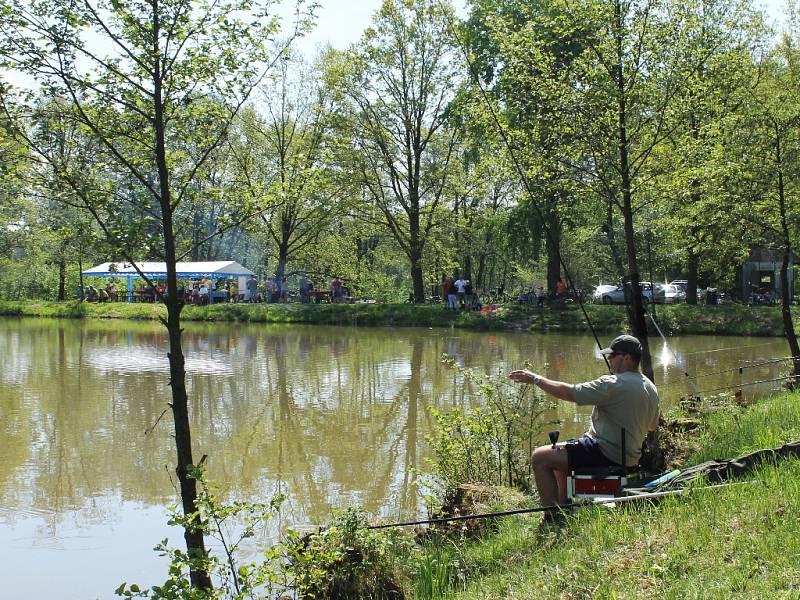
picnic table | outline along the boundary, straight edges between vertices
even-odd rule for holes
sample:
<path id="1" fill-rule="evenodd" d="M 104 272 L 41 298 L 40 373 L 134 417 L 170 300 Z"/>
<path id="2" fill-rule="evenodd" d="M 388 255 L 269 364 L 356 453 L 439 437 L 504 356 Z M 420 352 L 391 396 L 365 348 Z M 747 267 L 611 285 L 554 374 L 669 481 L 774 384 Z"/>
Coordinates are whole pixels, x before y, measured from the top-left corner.
<path id="1" fill-rule="evenodd" d="M 330 302 L 330 294 L 328 291 L 316 290 L 308 291 L 306 293 L 310 300 L 316 303 L 325 302 Z"/>
<path id="2" fill-rule="evenodd" d="M 132 292 L 134 302 L 154 302 L 155 296 L 153 290 L 147 289 L 133 289 Z"/>

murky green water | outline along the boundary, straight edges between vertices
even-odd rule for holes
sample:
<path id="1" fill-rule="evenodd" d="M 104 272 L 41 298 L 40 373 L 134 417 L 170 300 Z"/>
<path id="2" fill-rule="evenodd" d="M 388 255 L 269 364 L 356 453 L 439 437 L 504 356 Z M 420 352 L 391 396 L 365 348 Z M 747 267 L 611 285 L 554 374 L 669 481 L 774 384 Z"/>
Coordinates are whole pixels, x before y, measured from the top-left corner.
<path id="1" fill-rule="evenodd" d="M 571 381 L 587 380 L 605 372 L 592 338 L 584 336 L 479 333 L 450 330 L 241 325 L 227 323 L 211 325 L 186 324 L 185 343 L 195 455 L 207 454 L 210 475 L 229 496 L 266 500 L 279 491 L 290 497 L 276 527 L 324 522 L 332 509 L 358 504 L 374 514 L 398 518 L 414 516 L 420 504 L 412 483 L 415 469 L 425 469 L 425 436 L 432 426 L 428 408 L 479 404 L 440 361 L 443 352 L 454 356 L 459 363 L 482 371 L 505 372 L 527 360 L 551 377 Z M 171 416 L 167 408 L 166 339 L 158 323 L 100 322 L 0 319 L 0 454 L 0 544 L 5 550 L 2 565 L 4 593 L 10 598 L 110 598 L 121 581 L 155 584 L 165 568 L 151 548 L 168 534 L 180 546 L 180 536 L 166 528 L 164 507 L 176 500 Z M 775 377 L 783 364 L 747 369 L 741 376 L 737 370 L 744 362 L 787 355 L 786 343 L 779 339 L 715 337 L 689 337 L 653 342 L 658 386 L 665 406 L 692 390 L 684 371 L 697 378 L 694 388 L 699 391 Z M 562 402 L 551 418 L 561 420 L 564 435 L 581 432 L 589 413 Z M 747 394 L 764 394 L 778 384 L 745 387 Z"/>

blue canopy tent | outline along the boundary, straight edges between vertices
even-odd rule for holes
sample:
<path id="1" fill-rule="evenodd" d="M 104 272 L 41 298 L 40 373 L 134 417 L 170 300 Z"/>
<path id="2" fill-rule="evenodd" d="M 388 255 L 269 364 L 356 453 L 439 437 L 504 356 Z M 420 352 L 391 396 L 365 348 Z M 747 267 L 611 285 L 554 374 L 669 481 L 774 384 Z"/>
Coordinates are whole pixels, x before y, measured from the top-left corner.
<path id="1" fill-rule="evenodd" d="M 200 278 L 219 279 L 254 276 L 253 272 L 234 261 L 212 261 L 210 262 L 180 262 L 176 264 L 177 278 L 182 279 L 196 279 Z M 84 276 L 90 276 L 114 278 L 123 278 L 127 280 L 127 299 L 130 303 L 133 298 L 133 280 L 141 276 L 131 263 L 121 262 L 107 262 L 82 272 Z M 136 264 L 143 275 L 155 279 L 163 279 L 167 277 L 166 262 L 144 262 Z M 209 294 L 209 299 L 213 304 L 213 294 Z"/>

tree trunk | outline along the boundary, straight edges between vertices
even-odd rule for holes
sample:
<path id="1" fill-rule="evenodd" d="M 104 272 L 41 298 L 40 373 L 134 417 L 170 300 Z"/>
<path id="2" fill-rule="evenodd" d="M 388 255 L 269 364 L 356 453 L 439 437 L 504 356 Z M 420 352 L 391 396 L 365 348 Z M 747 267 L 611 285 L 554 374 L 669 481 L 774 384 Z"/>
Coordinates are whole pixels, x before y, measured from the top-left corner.
<path id="1" fill-rule="evenodd" d="M 472 256 L 465 252 L 464 257 L 463 276 L 465 280 L 472 280 Z"/>
<path id="2" fill-rule="evenodd" d="M 82 259 L 79 257 L 82 256 L 82 252 L 83 248 L 79 246 L 79 256 L 78 260 L 79 272 L 79 279 L 80 299 L 81 301 L 85 299 L 85 293 L 83 272 L 82 265 Z"/>
<path id="3" fill-rule="evenodd" d="M 691 245 L 688 249 L 687 260 L 687 278 L 686 303 L 689 304 L 696 305 L 698 301 L 697 294 L 697 285 L 699 262 L 699 255 L 695 252 L 693 247 Z"/>
<path id="4" fill-rule="evenodd" d="M 776 137 L 776 161 L 778 168 L 778 190 L 779 208 L 784 249 L 780 272 L 781 299 L 782 315 L 784 330 L 790 350 L 790 354 L 793 358 L 793 386 L 797 386 L 800 376 L 800 346 L 795 332 L 791 310 L 791 292 L 789 284 L 788 267 L 791 257 L 792 251 L 787 218 L 787 213 L 782 164 L 782 153 L 780 133 L 776 125 L 775 131 Z"/>
<path id="5" fill-rule="evenodd" d="M 66 268 L 66 261 L 64 257 L 63 251 L 64 249 L 62 244 L 62 253 L 58 261 L 58 292 L 57 299 L 60 301 L 65 301 Z"/>
<path id="6" fill-rule="evenodd" d="M 424 283 L 424 278 L 422 265 L 423 243 L 420 237 L 420 231 L 419 210 L 413 210 L 409 215 L 409 231 L 410 235 L 409 246 L 409 257 L 411 269 L 411 274 L 415 303 L 420 304 L 425 302 Z"/>
<path id="7" fill-rule="evenodd" d="M 617 241 L 614 226 L 613 200 L 609 199 L 606 205 L 606 221 L 604 227 L 607 238 L 612 260 L 617 272 L 618 280 L 624 278 L 624 267 Z"/>
<path id="8" fill-rule="evenodd" d="M 643 373 L 653 381 L 654 375 L 649 347 L 646 322 L 644 312 L 634 234 L 630 167 L 628 154 L 626 85 L 622 62 L 623 51 L 622 20 L 620 0 L 615 0 L 615 13 L 617 29 L 616 41 L 619 62 L 615 65 L 617 90 L 618 142 L 619 161 L 623 202 L 622 211 L 623 212 L 627 262 L 631 301 L 627 306 L 629 324 L 632 334 L 639 339 L 642 346 L 641 368 Z"/>
<path id="9" fill-rule="evenodd" d="M 547 260 L 547 289 L 551 292 L 555 291 L 558 280 L 561 276 L 560 253 L 561 230 L 557 219 L 550 219 L 551 222 L 549 226 L 550 235 L 546 236 Z"/>
<path id="10" fill-rule="evenodd" d="M 278 246 L 278 260 L 275 272 L 275 279 L 276 283 L 280 284 L 286 272 L 286 267 L 288 263 L 288 242 L 282 241 Z"/>
<path id="11" fill-rule="evenodd" d="M 158 61 L 153 74 L 154 126 L 156 135 L 155 154 L 158 172 L 159 198 L 163 222 L 164 253 L 167 271 L 167 293 L 166 304 L 168 316 L 166 320 L 169 342 L 170 385 L 172 394 L 172 404 L 177 462 L 176 471 L 179 483 L 184 516 L 195 515 L 191 524 L 184 526 L 184 537 L 188 555 L 195 559 L 205 559 L 207 555 L 204 543 L 204 536 L 197 508 L 197 482 L 190 474 L 193 462 L 184 355 L 182 349 L 182 332 L 180 324 L 182 301 L 178 296 L 176 243 L 173 222 L 173 211 L 165 144 L 165 130 L 160 67 Z M 210 589 L 212 585 L 211 579 L 204 568 L 195 565 L 189 568 L 192 587 Z M 153 24 L 154 54 L 159 55 L 158 39 L 160 26 L 159 11 L 153 6 Z"/>
<path id="12" fill-rule="evenodd" d="M 421 263 L 421 257 L 414 259 L 412 256 L 411 261 L 411 273 L 415 303 L 420 304 L 425 302 L 424 283 L 423 271 Z"/>

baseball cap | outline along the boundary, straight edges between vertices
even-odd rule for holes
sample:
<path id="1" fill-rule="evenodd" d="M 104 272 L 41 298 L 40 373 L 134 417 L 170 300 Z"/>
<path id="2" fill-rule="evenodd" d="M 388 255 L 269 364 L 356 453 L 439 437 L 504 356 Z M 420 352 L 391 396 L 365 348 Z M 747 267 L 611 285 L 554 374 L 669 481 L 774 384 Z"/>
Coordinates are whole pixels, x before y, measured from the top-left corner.
<path id="1" fill-rule="evenodd" d="M 609 355 L 613 353 L 620 354 L 630 354 L 640 358 L 642 353 L 642 345 L 636 337 L 628 335 L 621 335 L 613 339 L 608 348 L 601 349 L 601 354 L 605 355 Z"/>

